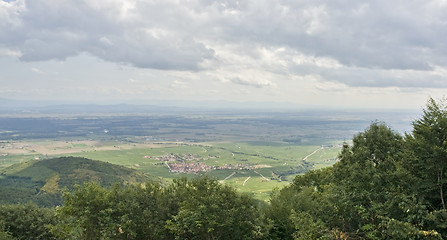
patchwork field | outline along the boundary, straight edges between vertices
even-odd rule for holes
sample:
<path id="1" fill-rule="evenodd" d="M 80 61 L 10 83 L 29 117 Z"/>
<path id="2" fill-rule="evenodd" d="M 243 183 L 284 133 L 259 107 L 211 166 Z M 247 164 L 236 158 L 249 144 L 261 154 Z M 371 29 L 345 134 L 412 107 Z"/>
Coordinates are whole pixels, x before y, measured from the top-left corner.
<path id="1" fill-rule="evenodd" d="M 172 142 L 130 143 L 120 142 L 80 141 L 17 141 L 1 142 L 0 155 L 0 169 L 16 163 L 36 159 L 42 159 L 63 156 L 78 156 L 107 162 L 132 168 L 169 180 L 183 176 L 193 177 L 203 173 L 215 177 L 224 183 L 232 185 L 244 192 L 251 192 L 261 199 L 267 199 L 272 189 L 286 184 L 297 174 L 303 173 L 314 168 L 329 166 L 335 163 L 337 155 L 342 145 L 338 144 L 324 146 L 281 144 L 265 145 L 250 143 L 219 142 L 199 143 Z"/>
<path id="2" fill-rule="evenodd" d="M 132 168 L 170 181 L 179 177 L 193 177 L 203 174 L 211 175 L 226 184 L 230 184 L 244 192 L 249 192 L 261 199 L 268 199 L 269 193 L 275 188 L 287 184 L 297 175 L 313 169 L 326 167 L 334 164 L 344 142 L 349 142 L 353 135 L 367 127 L 373 118 L 363 113 L 317 113 L 313 112 L 291 113 L 215 113 L 187 113 L 124 115 L 78 115 L 0 116 L 0 170 L 17 163 L 63 156 L 76 156 L 107 162 Z M 393 124 L 399 129 L 404 129 L 409 122 L 406 115 L 394 114 Z"/>

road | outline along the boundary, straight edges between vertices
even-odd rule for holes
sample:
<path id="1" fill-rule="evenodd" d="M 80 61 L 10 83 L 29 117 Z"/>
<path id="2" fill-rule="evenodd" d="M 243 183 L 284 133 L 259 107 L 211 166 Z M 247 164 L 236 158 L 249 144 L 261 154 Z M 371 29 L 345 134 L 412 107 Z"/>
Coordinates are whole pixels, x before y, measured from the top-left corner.
<path id="1" fill-rule="evenodd" d="M 234 172 L 228 176 L 224 179 L 219 182 L 222 183 L 223 183 L 237 173 L 235 172 Z"/>
<path id="2" fill-rule="evenodd" d="M 315 154 L 320 150 L 323 150 L 325 148 L 323 146 L 317 149 L 313 152 L 306 156 L 302 159 L 303 161 L 307 160 L 307 158 Z"/>

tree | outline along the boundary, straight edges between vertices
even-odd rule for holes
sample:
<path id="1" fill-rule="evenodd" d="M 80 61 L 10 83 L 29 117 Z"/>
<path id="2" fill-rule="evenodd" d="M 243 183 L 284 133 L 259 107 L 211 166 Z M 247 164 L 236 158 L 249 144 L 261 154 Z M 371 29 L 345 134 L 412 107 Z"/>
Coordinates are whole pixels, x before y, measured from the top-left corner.
<path id="1" fill-rule="evenodd" d="M 117 184 L 109 188 L 104 188 L 94 183 L 86 183 L 82 186 L 77 186 L 73 192 L 66 192 L 64 195 L 65 201 L 63 206 L 57 209 L 59 223 L 52 227 L 52 231 L 57 234 L 60 238 L 105 239 L 162 239 L 166 237 L 168 233 L 165 227 L 165 223 L 170 215 L 165 213 L 167 208 L 162 202 L 164 191 L 160 184 L 154 182 L 150 182 L 143 185 L 135 186 L 122 186 Z"/>
<path id="2" fill-rule="evenodd" d="M 400 166 L 400 162 L 404 152 L 403 139 L 399 134 L 394 132 L 383 123 L 373 122 L 367 130 L 354 136 L 352 146 L 345 145 L 339 156 L 339 162 L 334 165 L 334 186 L 331 198 L 333 202 L 337 203 L 337 214 L 340 219 L 339 225 L 343 226 L 344 231 L 353 232 L 359 229 L 364 229 L 363 234 L 372 230 L 375 231 L 382 216 L 399 217 L 403 214 L 398 205 L 401 199 L 395 199 L 401 196 L 401 177 L 406 175 L 399 172 L 403 170 Z"/>
<path id="3" fill-rule="evenodd" d="M 66 192 L 64 205 L 57 209 L 58 223 L 52 227 L 52 232 L 65 239 L 205 239 L 253 239 L 259 236 L 260 230 L 258 204 L 251 196 L 237 193 L 235 189 L 229 186 L 220 184 L 217 180 L 205 176 L 190 181 L 185 178 L 176 180 L 168 187 L 163 187 L 157 183 L 149 183 L 139 186 L 126 186 L 116 185 L 109 189 L 101 187 L 94 183 L 87 183 L 82 186 L 77 186 L 73 192 Z"/>
<path id="4" fill-rule="evenodd" d="M 303 175 L 296 176 L 292 184 L 279 190 L 275 190 L 272 194 L 269 207 L 266 210 L 266 218 L 272 222 L 272 226 L 269 230 L 269 237 L 272 239 L 278 239 L 311 238 L 317 236 L 322 238 L 326 236 L 330 233 L 330 228 L 322 222 L 332 222 L 328 220 L 334 217 L 332 206 L 328 201 L 328 191 L 330 191 L 332 179 L 332 168 L 327 168 L 323 169 L 310 171 Z"/>
<path id="5" fill-rule="evenodd" d="M 430 98 L 422 118 L 413 123 L 414 129 L 411 135 L 406 133 L 405 138 L 393 131 L 383 123 L 373 122 L 365 131 L 355 135 L 351 145 L 345 144 L 339 156 L 339 160 L 334 166 L 324 170 L 309 172 L 301 176 L 297 176 L 292 184 L 274 193 L 266 215 L 273 222 L 269 238 L 274 239 L 322 239 L 326 238 L 347 239 L 440 239 L 447 237 L 447 213 L 445 195 L 447 159 L 447 101 L 437 102 Z"/>
<path id="6" fill-rule="evenodd" d="M 114 227 L 115 231 L 111 231 L 115 234 L 108 238 L 136 239 L 163 239 L 167 237 L 168 233 L 164 223 L 169 219 L 169 214 L 167 214 L 167 206 L 164 205 L 163 200 L 165 195 L 163 187 L 159 183 L 153 182 L 149 182 L 143 185 L 122 187 L 119 185 L 114 186 L 110 191 L 109 200 L 113 208 L 111 216 L 115 223 Z"/>
<path id="7" fill-rule="evenodd" d="M 432 98 L 430 98 L 424 110 L 421 118 L 413 122 L 413 130 L 411 135 L 407 133 L 406 138 L 408 143 L 410 155 L 408 163 L 408 169 L 417 177 L 420 182 L 416 191 L 421 197 L 427 201 L 432 210 L 442 209 L 446 209 L 446 193 L 445 189 L 446 185 L 447 155 L 447 100 L 444 99 L 437 102 Z"/>
<path id="8" fill-rule="evenodd" d="M 0 239 L 17 239 L 31 239 L 29 240 L 38 239 L 56 239 L 55 236 L 48 231 L 47 226 L 55 223 L 54 218 L 54 211 L 47 208 L 41 208 L 31 202 L 26 204 L 4 205 L 0 205 Z"/>
<path id="9" fill-rule="evenodd" d="M 180 202 L 178 213 L 169 220 L 167 226 L 177 239 L 252 239 L 256 237 L 259 217 L 256 203 L 252 197 L 247 195 L 237 193 L 234 188 L 229 186 L 220 184 L 217 180 L 205 176 L 190 181 L 184 180 L 177 183 L 184 183 L 181 185 L 188 197 L 183 201 Z M 180 196 L 180 199 L 184 196 Z"/>
<path id="10" fill-rule="evenodd" d="M 294 223 L 295 231 L 292 235 L 293 239 L 302 240 L 325 240 L 334 239 L 334 236 L 330 234 L 327 228 L 321 219 L 316 219 L 307 212 L 295 212 L 293 209 L 290 216 L 293 225 Z"/>
<path id="11" fill-rule="evenodd" d="M 110 229 L 111 222 L 110 219 L 110 213 L 114 210 L 108 198 L 109 192 L 95 183 L 85 183 L 81 186 L 79 185 L 75 186 L 75 190 L 72 192 L 64 192 L 64 203 L 62 207 L 57 208 L 57 215 L 59 222 L 52 228 L 52 232 L 61 238 L 68 239 L 77 239 L 79 238 L 89 240 L 103 239 L 102 237 L 106 231 Z"/>

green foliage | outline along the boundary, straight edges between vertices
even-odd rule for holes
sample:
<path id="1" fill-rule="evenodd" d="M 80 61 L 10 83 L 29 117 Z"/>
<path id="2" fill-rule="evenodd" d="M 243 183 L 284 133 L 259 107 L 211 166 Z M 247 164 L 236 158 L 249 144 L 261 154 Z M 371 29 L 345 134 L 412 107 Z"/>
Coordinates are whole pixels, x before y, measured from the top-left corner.
<path id="1" fill-rule="evenodd" d="M 45 208 L 40 208 L 36 205 L 31 203 L 26 204 L 12 205 L 0 205 L 0 233 L 0 239 L 13 239 L 11 238 L 27 240 L 40 239 L 56 239 L 55 236 L 48 232 L 47 226 L 55 223 L 54 214 L 53 210 Z"/>
<path id="2" fill-rule="evenodd" d="M 117 235 L 126 239 L 140 239 L 144 237 L 146 239 L 160 239 L 167 235 L 167 229 L 164 227 L 166 219 L 170 216 L 166 207 L 164 204 L 166 197 L 160 184 L 153 182 L 144 184 L 144 186 L 131 186 L 123 188 L 118 185 L 111 189 L 111 203 L 114 207 L 115 225 L 114 229 L 118 229 Z"/>
<path id="3" fill-rule="evenodd" d="M 65 192 L 64 197 L 65 201 L 63 207 L 58 208 L 58 215 L 70 216 L 72 217 L 69 221 L 65 223 L 64 230 L 68 230 L 70 234 L 62 237 L 69 237 L 73 232 L 77 232 L 82 229 L 81 233 L 79 237 L 83 239 L 93 240 L 94 239 L 100 239 L 100 236 L 111 228 L 110 213 L 113 211 L 111 203 L 108 198 L 109 192 L 105 189 L 93 183 L 86 183 L 83 187 L 77 186 L 73 193 Z M 64 232 L 60 232 L 57 234 L 65 234 Z"/>
<path id="4" fill-rule="evenodd" d="M 57 215 L 60 221 L 52 228 L 52 232 L 61 238 L 70 239 L 158 239 L 165 234 L 164 222 L 167 215 L 162 212 L 166 210 L 162 204 L 163 199 L 161 186 L 157 183 L 148 183 L 143 186 L 130 186 L 124 187 L 116 185 L 109 189 L 100 186 L 95 183 L 87 183 L 82 186 L 77 186 L 73 192 L 67 192 L 64 194 L 65 204 L 57 209 Z"/>
<path id="5" fill-rule="evenodd" d="M 420 229 L 408 222 L 405 222 L 394 219 L 388 218 L 384 218 L 379 225 L 380 230 L 380 234 L 370 231 L 369 238 L 372 239 L 409 239 L 432 240 L 437 240 L 442 238 L 440 234 L 434 230 L 425 231 Z"/>
<path id="6" fill-rule="evenodd" d="M 253 198 L 247 195 L 237 193 L 232 187 L 220 184 L 217 180 L 206 177 L 202 177 L 193 180 L 179 179 L 166 188 L 161 187 L 158 183 L 148 183 L 143 186 L 131 186 L 123 187 L 117 184 L 111 188 L 103 188 L 93 182 L 76 187 L 75 191 L 64 193 L 65 204 L 57 209 L 58 223 L 52 227 L 51 232 L 60 238 L 69 239 L 204 239 L 253 239 L 260 236 L 259 223 L 259 211 L 257 203 Z"/>
<path id="7" fill-rule="evenodd" d="M 28 201 L 32 201 L 41 206 L 55 206 L 62 204 L 61 191 L 63 188 L 73 189 L 74 185 L 92 181 L 96 182 L 103 186 L 111 186 L 116 183 L 133 184 L 150 180 L 150 177 L 135 170 L 104 162 L 76 157 L 62 157 L 60 158 L 48 159 L 44 160 L 27 162 L 23 164 L 15 165 L 2 171 L 2 176 L 0 179 L 0 203 L 6 204 L 15 203 L 24 203 Z"/>
<path id="8" fill-rule="evenodd" d="M 268 236 L 273 239 L 426 239 L 442 239 L 447 237 L 447 214 L 444 209 L 445 177 L 447 162 L 447 114 L 445 103 L 437 103 L 431 99 L 421 119 L 414 122 L 414 130 L 412 135 L 401 136 L 393 131 L 383 123 L 373 122 L 365 131 L 354 136 L 351 147 L 346 144 L 338 157 L 339 161 L 333 167 L 318 171 L 311 171 L 294 179 L 293 184 L 274 193 L 264 215 L 273 223 Z"/>
<path id="9" fill-rule="evenodd" d="M 330 233 L 325 225 L 322 220 L 318 219 L 314 219 L 308 212 L 295 212 L 293 209 L 290 217 L 296 231 L 292 235 L 293 239 L 306 240 L 316 240 L 333 239 L 333 237 Z"/>
<path id="10" fill-rule="evenodd" d="M 14 240 L 14 238 L 10 233 L 6 232 L 0 231 L 0 239 L 3 240 Z"/>
<path id="11" fill-rule="evenodd" d="M 297 216 L 305 216 L 309 215 L 313 218 L 317 219 L 322 217 L 326 219 L 331 216 L 334 210 L 328 201 L 327 194 L 327 189 L 330 188 L 330 179 L 332 179 L 332 170 L 329 168 L 311 171 L 305 174 L 296 177 L 293 184 L 273 193 L 270 201 L 270 205 L 266 210 L 266 217 L 274 222 L 269 234 L 274 239 L 292 239 L 294 235 L 298 236 L 296 232 L 297 228 L 296 224 L 297 220 Z"/>
<path id="12" fill-rule="evenodd" d="M 401 168 L 399 162 L 403 155 L 403 141 L 401 136 L 393 131 L 384 124 L 375 122 L 364 132 L 357 135 L 353 138 L 353 145 L 344 147 L 339 157 L 340 162 L 333 166 L 334 176 L 334 186 L 332 192 L 331 201 L 337 203 L 337 215 L 344 227 L 343 231 L 352 231 L 378 222 L 378 216 L 392 216 L 401 213 L 394 204 L 400 201 L 397 197 L 395 190 L 400 190 L 401 185 L 400 183 L 406 179 L 399 179 L 397 176 Z"/>
<path id="13" fill-rule="evenodd" d="M 246 239 L 255 237 L 258 218 L 258 213 L 254 199 L 246 195 L 239 194 L 232 188 L 226 185 L 221 185 L 214 179 L 207 177 L 203 177 L 187 182 L 184 186 L 184 194 L 188 196 L 186 200 L 181 202 L 178 213 L 169 221 L 167 226 L 176 237 L 176 239 Z"/>
<path id="14" fill-rule="evenodd" d="M 414 128 L 412 134 L 406 136 L 409 148 L 408 169 L 419 181 L 418 188 L 414 188 L 416 193 L 427 202 L 432 210 L 442 209 L 446 209 L 445 197 L 447 193 L 445 192 L 447 165 L 447 100 L 445 99 L 438 102 L 432 99 L 430 99 L 422 117 L 413 123 Z"/>

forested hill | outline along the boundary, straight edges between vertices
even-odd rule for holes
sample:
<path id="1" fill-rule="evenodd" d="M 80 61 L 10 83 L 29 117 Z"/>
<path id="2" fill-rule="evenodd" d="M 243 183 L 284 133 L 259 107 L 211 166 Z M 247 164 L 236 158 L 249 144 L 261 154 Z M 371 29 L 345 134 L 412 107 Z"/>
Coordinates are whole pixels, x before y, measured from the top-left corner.
<path id="1" fill-rule="evenodd" d="M 63 157 L 43 160 L 35 160 L 23 163 L 13 165 L 1 171 L 0 180 L 0 203 L 17 203 L 31 201 L 38 203 L 39 205 L 52 206 L 61 204 L 61 190 L 65 188 L 72 190 L 75 184 L 82 184 L 85 182 L 95 182 L 103 186 L 111 186 L 116 183 L 130 184 L 141 183 L 154 179 L 133 169 L 128 168 L 104 162 L 75 157 Z"/>
<path id="2" fill-rule="evenodd" d="M 102 187 L 97 184 L 87 183 L 65 194 L 63 205 L 55 209 L 40 208 L 34 205 L 0 205 L 0 237 L 7 239 L 91 239 L 309 239 L 447 239 L 447 100 L 437 101 L 430 99 L 420 119 L 414 121 L 412 132 L 403 136 L 389 128 L 385 123 L 374 122 L 365 131 L 355 135 L 351 145 L 346 144 L 339 155 L 339 161 L 331 167 L 311 171 L 296 177 L 293 183 L 273 193 L 269 203 L 258 202 L 250 195 L 238 193 L 234 188 L 207 177 L 192 179 L 178 179 L 166 187 L 150 181 L 146 185 Z"/>

